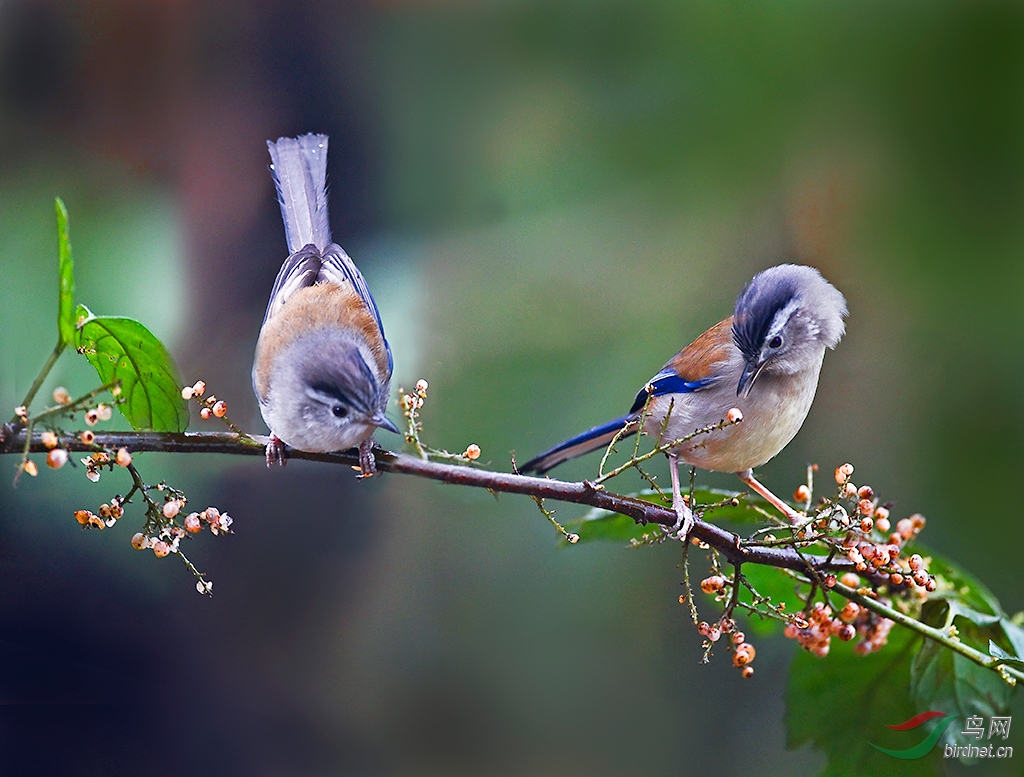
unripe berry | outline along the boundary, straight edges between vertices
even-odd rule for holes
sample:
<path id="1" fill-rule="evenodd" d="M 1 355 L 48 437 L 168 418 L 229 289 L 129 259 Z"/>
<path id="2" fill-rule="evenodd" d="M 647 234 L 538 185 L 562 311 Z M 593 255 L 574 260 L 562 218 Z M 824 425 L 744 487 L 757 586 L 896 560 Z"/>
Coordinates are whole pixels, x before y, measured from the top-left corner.
<path id="1" fill-rule="evenodd" d="M 474 444 L 470 444 L 467 448 L 464 454 L 465 457 L 471 460 L 477 460 L 481 454 L 481 449 L 478 445 Z"/>
<path id="2" fill-rule="evenodd" d="M 206 407 L 202 407 L 200 411 L 200 417 L 204 420 L 208 420 L 212 414 L 210 408 Z"/>
<path id="3" fill-rule="evenodd" d="M 725 584 L 725 581 L 723 577 L 719 575 L 714 575 L 702 580 L 700 585 L 703 592 L 709 594 L 722 590 Z"/>
<path id="4" fill-rule="evenodd" d="M 192 388 L 194 395 L 202 396 L 205 393 L 206 385 L 204 381 L 200 380 L 195 383 Z"/>
<path id="5" fill-rule="evenodd" d="M 754 672 L 754 668 L 748 665 L 748 666 L 743 667 L 741 675 L 744 679 L 748 679 L 753 676 Z"/>
<path id="6" fill-rule="evenodd" d="M 38 474 L 38 468 L 34 461 L 26 459 L 22 464 L 21 467 L 25 473 L 32 477 L 36 477 Z"/>
<path id="7" fill-rule="evenodd" d="M 860 578 L 856 574 L 849 572 L 842 574 L 842 576 L 839 581 L 845 586 L 849 588 L 857 588 L 860 582 Z"/>
<path id="8" fill-rule="evenodd" d="M 59 442 L 57 435 L 51 431 L 44 431 L 41 435 L 41 443 L 48 449 L 56 448 Z"/>
<path id="9" fill-rule="evenodd" d="M 202 523 L 199 514 L 194 512 L 185 517 L 184 526 L 187 531 L 191 533 L 196 533 L 202 530 Z"/>
<path id="10" fill-rule="evenodd" d="M 921 571 L 923 564 L 923 560 L 920 555 L 915 553 L 916 554 L 911 555 L 908 561 L 910 568 L 913 572 Z"/>
<path id="11" fill-rule="evenodd" d="M 847 602 L 843 609 L 839 615 L 840 620 L 847 623 L 850 623 L 855 620 L 860 613 L 860 606 L 853 602 Z"/>
<path id="12" fill-rule="evenodd" d="M 47 453 L 47 464 L 50 468 L 57 469 L 63 466 L 68 461 L 68 452 L 62 448 L 54 448 Z"/>
<path id="13" fill-rule="evenodd" d="M 756 649 L 752 644 L 744 642 L 740 644 L 736 647 L 736 651 L 734 655 L 734 663 L 739 666 L 752 662 L 756 655 Z M 736 657 L 742 654 L 746 654 L 746 659 L 741 662 L 743 663 L 736 663 Z"/>
<path id="14" fill-rule="evenodd" d="M 165 502 L 162 507 L 162 512 L 165 518 L 174 518 L 178 513 L 182 505 L 181 501 L 176 499 L 172 499 Z"/>
<path id="15" fill-rule="evenodd" d="M 72 398 L 67 389 L 60 385 L 53 390 L 53 399 L 58 404 L 67 404 L 71 402 Z"/>
<path id="16" fill-rule="evenodd" d="M 220 400 L 215 403 L 212 409 L 212 412 L 215 417 L 221 418 L 226 415 L 227 409 L 227 404 L 224 400 Z"/>
<path id="17" fill-rule="evenodd" d="M 838 638 L 844 641 L 851 641 L 856 635 L 856 629 L 852 624 L 846 623 L 837 631 Z"/>
<path id="18" fill-rule="evenodd" d="M 807 485 L 800 485 L 793 494 L 794 501 L 800 503 L 806 503 L 811 497 L 811 492 Z"/>
<path id="19" fill-rule="evenodd" d="M 95 438 L 95 434 L 90 430 L 86 430 L 80 433 L 80 439 L 83 444 L 89 445 L 93 444 Z"/>
<path id="20" fill-rule="evenodd" d="M 727 413 L 726 417 L 729 423 L 737 423 L 743 420 L 743 413 L 739 408 L 733 407 Z"/>
<path id="21" fill-rule="evenodd" d="M 124 446 L 118 449 L 115 457 L 115 461 L 119 466 L 126 467 L 132 462 L 132 458 L 129 452 Z"/>
<path id="22" fill-rule="evenodd" d="M 159 558 L 167 556 L 170 552 L 170 546 L 165 542 L 161 540 L 158 540 L 152 543 L 152 548 L 155 555 Z"/>
<path id="23" fill-rule="evenodd" d="M 146 539 L 145 535 L 138 531 L 131 539 L 131 546 L 137 550 L 143 550 L 146 546 Z"/>

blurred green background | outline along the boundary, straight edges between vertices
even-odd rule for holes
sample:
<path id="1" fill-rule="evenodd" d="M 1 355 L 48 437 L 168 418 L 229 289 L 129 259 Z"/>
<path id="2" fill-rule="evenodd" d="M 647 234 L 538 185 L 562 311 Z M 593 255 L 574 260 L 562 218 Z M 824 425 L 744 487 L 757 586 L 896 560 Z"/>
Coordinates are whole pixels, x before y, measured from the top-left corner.
<path id="1" fill-rule="evenodd" d="M 397 386 L 427 378 L 426 440 L 455 451 L 474 441 L 497 469 L 626 410 L 636 389 L 689 339 L 730 313 L 737 290 L 757 271 L 782 260 L 814 264 L 849 298 L 847 338 L 827 357 L 816 402 L 801 433 L 760 475 L 783 495 L 800 483 L 807 461 L 829 471 L 848 459 L 900 516 L 919 511 L 930 517 L 924 540 L 981 577 L 1011 612 L 1024 607 L 1017 491 L 1024 454 L 1024 5 L 992 2 L 879 3 L 415 2 L 4 1 L 0 6 L 0 407 L 17 405 L 55 342 L 55 195 L 69 205 L 80 300 L 99 313 L 137 316 L 170 346 L 187 381 L 204 378 L 245 428 L 264 430 L 248 382 L 254 339 L 285 247 L 264 140 L 311 131 L 330 133 L 333 234 L 366 273 L 394 348 Z M 191 556 L 216 584 L 213 599 L 200 598 L 182 565 L 130 549 L 138 514 L 105 532 L 82 533 L 71 514 L 129 488 L 116 474 L 95 485 L 70 468 L 12 486 L 13 458 L 0 478 L 0 757 L 16 773 L 112 774 L 327 775 L 666 775 L 698 772 L 816 774 L 825 759 L 813 750 L 786 751 L 783 700 L 793 643 L 761 637 L 754 679 L 743 682 L 724 654 L 700 667 L 700 640 L 679 605 L 678 550 L 589 545 L 563 549 L 532 503 L 389 476 L 357 484 L 349 472 L 300 462 L 268 473 L 258 461 L 138 456 L 145 477 L 165 478 L 235 517 L 234 537 L 192 541 Z M 96 382 L 84 360 L 65 355 L 49 383 L 82 393 Z M 597 470 L 592 456 L 555 473 L 580 478 Z M 733 478 L 702 476 L 700 481 L 735 488 Z"/>

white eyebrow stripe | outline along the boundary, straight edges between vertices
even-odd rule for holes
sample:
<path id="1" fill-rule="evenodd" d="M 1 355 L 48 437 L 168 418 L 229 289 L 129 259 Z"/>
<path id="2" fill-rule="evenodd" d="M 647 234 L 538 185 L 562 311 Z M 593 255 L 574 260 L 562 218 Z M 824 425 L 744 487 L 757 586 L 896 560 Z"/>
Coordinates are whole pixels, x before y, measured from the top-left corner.
<path id="1" fill-rule="evenodd" d="M 794 312 L 801 306 L 798 298 L 794 297 L 782 308 L 777 311 L 774 317 L 768 333 L 767 340 L 780 333 Z"/>

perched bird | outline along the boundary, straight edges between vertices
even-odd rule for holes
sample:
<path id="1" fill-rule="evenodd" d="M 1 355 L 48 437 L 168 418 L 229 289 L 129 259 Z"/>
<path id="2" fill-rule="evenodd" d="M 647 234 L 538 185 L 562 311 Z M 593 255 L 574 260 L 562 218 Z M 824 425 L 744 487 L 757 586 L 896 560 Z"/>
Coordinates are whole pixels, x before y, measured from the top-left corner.
<path id="1" fill-rule="evenodd" d="M 680 461 L 705 470 L 735 472 L 741 480 L 795 522 L 800 515 L 755 479 L 752 470 L 776 456 L 798 432 L 812 404 L 826 347 L 834 348 L 842 337 L 847 309 L 844 296 L 812 267 L 782 263 L 757 274 L 738 295 L 732 316 L 715 325 L 678 353 L 638 392 L 629 413 L 577 436 L 528 461 L 520 468 L 520 472 L 542 474 L 565 461 L 609 445 L 616 435 L 627 436 L 639 428 L 665 446 L 707 427 L 724 423 L 721 428 L 695 435 L 668 449 L 674 509 L 679 519 L 671 531 L 684 538 L 692 527 L 693 515 L 681 494 L 678 468 Z"/>
<path id="2" fill-rule="evenodd" d="M 297 138 L 284 138 L 268 143 L 289 253 L 274 284 L 256 348 L 252 377 L 263 418 L 272 432 L 266 461 L 284 463 L 282 443 L 305 452 L 328 452 L 358 447 L 362 476 L 374 475 L 373 434 L 378 427 L 398 433 L 397 427 L 385 417 L 393 362 L 376 304 L 360 271 L 341 247 L 332 242 L 328 218 L 326 173 L 328 137 L 311 133 Z"/>

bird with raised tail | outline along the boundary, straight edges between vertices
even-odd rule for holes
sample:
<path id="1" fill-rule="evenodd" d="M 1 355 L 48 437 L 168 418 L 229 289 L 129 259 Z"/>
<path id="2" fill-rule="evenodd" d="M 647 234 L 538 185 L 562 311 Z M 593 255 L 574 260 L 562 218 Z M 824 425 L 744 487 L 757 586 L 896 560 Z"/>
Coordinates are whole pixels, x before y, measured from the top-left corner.
<path id="1" fill-rule="evenodd" d="M 267 449 L 267 463 L 284 463 L 284 444 L 305 452 L 330 452 L 358 448 L 362 476 L 374 475 L 373 434 L 378 427 L 397 433 L 397 427 L 385 416 L 393 362 L 377 306 L 360 271 L 341 247 L 332 241 L 327 210 L 327 135 L 308 134 L 297 138 L 284 138 L 268 143 L 289 253 L 275 280 L 256 348 L 252 378 L 262 415 L 272 434 Z"/>
<path id="2" fill-rule="evenodd" d="M 570 459 L 608 446 L 615 437 L 636 433 L 640 425 L 663 446 L 690 437 L 667 450 L 672 488 L 672 506 L 679 519 L 670 533 L 685 539 L 693 525 L 693 515 L 680 490 L 679 463 L 713 471 L 732 472 L 793 521 L 800 520 L 800 514 L 755 479 L 752 471 L 777 455 L 800 430 L 814 398 L 825 351 L 836 346 L 844 333 L 847 308 L 844 296 L 813 267 L 782 263 L 757 274 L 738 295 L 732 316 L 713 326 L 673 357 L 637 394 L 628 414 L 580 434 L 521 465 L 520 472 L 542 474 Z M 721 424 L 721 428 L 693 435 L 700 430 Z"/>

